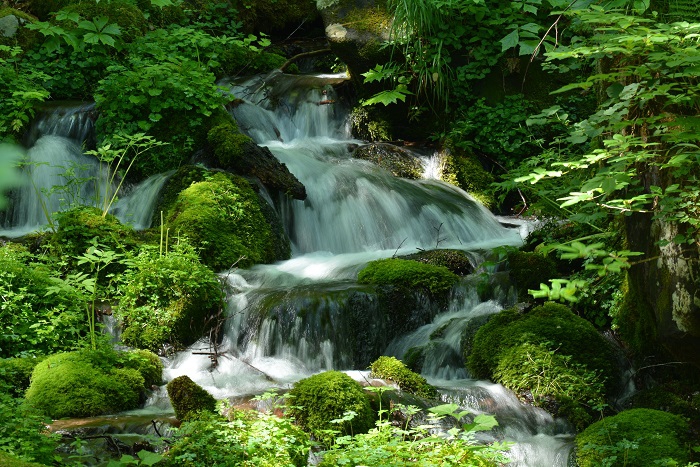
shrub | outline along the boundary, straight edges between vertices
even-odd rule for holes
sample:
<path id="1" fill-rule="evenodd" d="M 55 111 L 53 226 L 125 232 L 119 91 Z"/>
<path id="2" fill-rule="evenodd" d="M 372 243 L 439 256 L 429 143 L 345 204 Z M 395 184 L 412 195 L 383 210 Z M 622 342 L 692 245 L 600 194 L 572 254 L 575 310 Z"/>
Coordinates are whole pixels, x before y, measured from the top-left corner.
<path id="1" fill-rule="evenodd" d="M 180 420 L 186 420 L 195 416 L 201 411 L 215 412 L 216 408 L 216 399 L 210 394 L 187 376 L 183 375 L 175 378 L 167 384 L 167 392 L 176 416 Z"/>
<path id="2" fill-rule="evenodd" d="M 25 357 L 23 358 L 18 358 L 0 359 L 0 392 L 5 392 L 15 397 L 23 397 L 25 390 L 29 387 L 31 374 L 34 368 L 43 358 Z"/>
<path id="3" fill-rule="evenodd" d="M 325 444 L 331 444 L 335 437 L 330 430 L 336 430 L 344 434 L 367 432 L 374 425 L 375 415 L 371 408 L 369 399 L 360 385 L 346 374 L 338 371 L 328 371 L 310 377 L 297 382 L 289 393 L 291 404 L 288 408 L 289 415 L 295 418 L 297 424 L 303 429 Z M 346 420 L 341 423 L 332 423 L 332 421 L 343 418 L 344 414 L 350 411 L 355 412 L 355 417 L 350 420 Z"/>
<path id="4" fill-rule="evenodd" d="M 394 357 L 382 356 L 371 364 L 370 368 L 372 377 L 389 380 L 397 384 L 402 391 L 408 392 L 423 398 L 436 398 L 438 394 L 436 389 L 426 381 L 423 377 L 407 368 L 402 362 Z"/>
<path id="5" fill-rule="evenodd" d="M 17 357 L 27 355 L 41 355 L 72 348 L 87 330 L 84 308 L 85 304 L 79 295 L 69 290 L 63 290 L 53 294 L 46 294 L 54 282 L 42 266 L 24 264 L 32 258 L 20 249 L 8 245 L 0 248 L 0 294 L 3 298 L 0 302 L 0 357 Z"/>
<path id="6" fill-rule="evenodd" d="M 119 354 L 111 349 L 104 348 L 96 350 L 86 350 L 54 354 L 37 365 L 32 373 L 31 384 L 26 393 L 26 400 L 53 418 L 93 416 L 133 409 L 138 407 L 145 388 L 143 376 L 136 369 L 119 366 Z"/>
<path id="7" fill-rule="evenodd" d="M 276 260 L 275 251 L 275 239 L 270 224 L 266 221 L 259 204 L 260 200 L 247 181 L 242 178 L 222 173 L 214 173 L 202 182 L 195 183 L 181 192 L 172 206 L 168 209 L 167 222 L 170 229 L 187 237 L 199 250 L 203 263 L 215 270 L 221 270 L 229 268 L 235 263 L 243 267 L 258 263 L 268 263 Z"/>
<path id="8" fill-rule="evenodd" d="M 412 291 L 416 289 L 420 289 L 433 295 L 447 294 L 459 278 L 444 266 L 435 266 L 414 261 L 394 258 L 371 261 L 358 275 L 358 282 L 363 284 L 390 285 L 406 291 Z"/>
<path id="9" fill-rule="evenodd" d="M 226 418 L 213 414 L 201 413 L 194 419 L 183 423 L 166 455 L 165 465 L 197 467 L 207 467 L 215 465 L 222 465 L 249 467 L 306 466 L 309 448 L 308 436 L 298 428 L 292 425 L 291 420 L 253 411 L 230 410 Z"/>
<path id="10" fill-rule="evenodd" d="M 612 467 L 630 465 L 642 467 L 656 465 L 682 465 L 689 461 L 689 452 L 686 442 L 688 438 L 688 424 L 682 417 L 657 410 L 647 409 L 631 409 L 592 424 L 576 437 L 576 455 L 579 467 L 588 467 L 606 465 Z"/>
<path id="11" fill-rule="evenodd" d="M 46 428 L 46 418 L 22 399 L 16 399 L 0 391 L 0 465 L 10 467 L 21 467 L 30 466 L 29 462 L 37 462 L 50 465 L 53 460 L 53 453 L 57 445 L 58 435 L 50 434 Z"/>
<path id="12" fill-rule="evenodd" d="M 219 318 L 223 298 L 220 284 L 215 274 L 200 262 L 193 248 L 182 241 L 175 245 L 173 250 L 161 255 L 154 248 L 144 248 L 138 256 L 133 259 L 131 268 L 124 276 L 123 296 L 116 314 L 123 324 L 122 340 L 125 344 L 159 353 L 168 347 L 177 350 L 182 349 L 193 343 L 214 326 Z"/>
<path id="13" fill-rule="evenodd" d="M 605 391 L 614 390 L 616 383 L 614 361 L 611 347 L 589 322 L 576 316 L 564 305 L 549 302 L 521 315 L 516 309 L 506 310 L 490 318 L 488 322 L 479 329 L 474 337 L 467 360 L 467 366 L 475 377 L 492 379 L 522 394 L 529 391 L 535 397 L 533 402 L 557 413 L 568 416 L 581 427 L 589 421 L 593 411 L 592 405 L 599 403 L 604 399 Z M 542 371 L 552 372 L 542 376 Z"/>

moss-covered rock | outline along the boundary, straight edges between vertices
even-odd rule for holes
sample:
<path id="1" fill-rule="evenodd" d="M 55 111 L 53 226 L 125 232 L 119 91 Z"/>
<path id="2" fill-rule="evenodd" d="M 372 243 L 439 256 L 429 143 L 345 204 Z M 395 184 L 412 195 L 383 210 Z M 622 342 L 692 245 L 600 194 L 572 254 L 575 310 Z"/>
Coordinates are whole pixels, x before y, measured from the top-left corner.
<path id="1" fill-rule="evenodd" d="M 401 390 L 423 398 L 429 398 L 433 399 L 437 397 L 437 390 L 431 385 L 423 377 L 407 368 L 405 364 L 394 357 L 382 356 L 370 365 L 371 373 L 372 377 L 388 380 L 397 384 Z"/>
<path id="2" fill-rule="evenodd" d="M 29 402 L 53 418 L 94 416 L 103 414 L 114 413 L 137 408 L 146 389 L 144 385 L 145 379 L 138 370 L 124 366 L 119 361 L 119 354 L 111 349 L 98 349 L 59 353 L 49 357 L 34 368 L 31 379 L 31 384 L 26 393 L 26 397 Z"/>
<path id="3" fill-rule="evenodd" d="M 374 426 L 375 415 L 371 408 L 369 399 L 360 385 L 346 374 L 338 371 L 328 371 L 310 377 L 297 382 L 289 393 L 292 405 L 288 409 L 288 413 L 295 418 L 297 424 L 322 442 L 329 444 L 334 438 L 326 430 L 338 430 L 343 434 L 354 434 L 366 432 Z M 343 418 L 346 411 L 354 411 L 357 415 L 352 420 L 337 424 L 330 421 Z"/>
<path id="4" fill-rule="evenodd" d="M 24 51 L 28 50 L 38 42 L 38 31 L 27 29 L 26 25 L 36 22 L 36 18 L 22 11 L 12 8 L 0 7 L 0 45 L 13 46 L 20 46 Z"/>
<path id="5" fill-rule="evenodd" d="M 375 107 L 356 106 L 351 112 L 350 119 L 352 133 L 356 138 L 367 141 L 390 141 L 394 139 L 392 133 L 392 127 L 391 122 L 384 117 Z"/>
<path id="6" fill-rule="evenodd" d="M 418 179 L 422 177 L 423 171 L 423 166 L 420 160 L 412 153 L 402 148 L 390 144 L 382 143 L 373 143 L 361 146 L 353 152 L 353 157 L 359 159 L 370 161 L 390 172 L 393 176 L 411 179 Z"/>
<path id="7" fill-rule="evenodd" d="M 506 310 L 494 316 L 477 331 L 467 358 L 467 366 L 475 377 L 492 379 L 518 392 L 522 397 L 555 413 L 569 417 L 580 429 L 592 420 L 593 412 L 592 406 L 602 403 L 606 394 L 615 389 L 617 381 L 612 349 L 605 339 L 599 335 L 591 323 L 573 314 L 566 306 L 549 302 L 526 313 L 520 313 L 515 309 Z"/>
<path id="8" fill-rule="evenodd" d="M 393 286 L 405 291 L 410 291 L 419 289 L 436 296 L 449 293 L 459 277 L 443 266 L 435 266 L 416 261 L 394 258 L 371 261 L 358 275 L 358 282 L 364 284 L 386 285 Z"/>
<path id="9" fill-rule="evenodd" d="M 442 180 L 459 187 L 468 193 L 488 208 L 493 209 L 496 207 L 496 203 L 491 185 L 495 180 L 493 176 L 488 172 L 484 168 L 477 158 L 460 152 L 452 152 L 448 151 L 442 157 Z"/>
<path id="10" fill-rule="evenodd" d="M 576 437 L 576 457 L 579 467 L 596 467 L 602 465 L 608 465 L 612 467 L 622 466 L 685 465 L 690 459 L 688 445 L 688 426 L 682 417 L 657 410 L 645 409 L 630 409 L 592 424 Z"/>
<path id="11" fill-rule="evenodd" d="M 268 263 L 282 258 L 275 257 L 275 236 L 260 207 L 260 200 L 247 181 L 241 178 L 222 173 L 213 173 L 205 180 L 193 184 L 180 193 L 167 213 L 167 225 L 172 231 L 189 238 L 193 245 L 199 249 L 203 263 L 215 270 L 222 270 L 236 265 L 244 267 L 259 263 Z"/>
<path id="12" fill-rule="evenodd" d="M 193 343 L 215 325 L 221 317 L 223 294 L 220 284 L 215 274 L 200 262 L 195 251 L 184 242 L 174 245 L 173 250 L 161 255 L 156 249 L 145 249 L 134 259 L 132 268 L 124 277 L 125 286 L 119 308 L 115 312 L 123 324 L 122 341 L 128 345 L 161 353 L 182 349 Z"/>
<path id="13" fill-rule="evenodd" d="M 559 277 L 555 261 L 549 257 L 536 252 L 528 252 L 516 250 L 509 253 L 507 257 L 509 273 L 511 279 L 518 292 L 518 296 L 520 300 L 526 300 L 532 297 L 528 294 L 528 290 L 539 290 L 541 283 L 547 284 L 549 280 Z"/>
<path id="14" fill-rule="evenodd" d="M 195 417 L 197 413 L 202 411 L 215 412 L 216 408 L 216 399 L 210 394 L 187 376 L 183 375 L 171 380 L 166 386 L 168 395 L 176 415 L 179 420 L 186 420 L 189 418 Z"/>
<path id="15" fill-rule="evenodd" d="M 462 276 L 470 274 L 473 270 L 472 262 L 465 251 L 457 250 L 437 249 L 435 250 L 423 251 L 402 257 L 403 258 L 435 266 L 441 266 L 446 268 L 455 274 Z"/>
<path id="16" fill-rule="evenodd" d="M 118 353 L 118 365 L 127 368 L 132 368 L 138 371 L 144 377 L 144 387 L 150 388 L 161 384 L 164 365 L 160 358 L 155 354 L 147 350 L 137 349 Z"/>

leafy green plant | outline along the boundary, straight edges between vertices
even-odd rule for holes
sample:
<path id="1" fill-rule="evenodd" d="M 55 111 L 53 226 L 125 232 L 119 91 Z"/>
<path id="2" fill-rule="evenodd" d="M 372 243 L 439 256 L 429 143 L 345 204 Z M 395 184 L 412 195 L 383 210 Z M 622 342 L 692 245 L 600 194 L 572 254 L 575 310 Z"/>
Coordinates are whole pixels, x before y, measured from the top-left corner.
<path id="1" fill-rule="evenodd" d="M 50 433 L 46 428 L 46 424 L 51 422 L 22 398 L 14 398 L 0 390 L 0 463 L 6 465 L 2 453 L 12 454 L 14 458 L 30 462 L 38 462 L 42 464 L 51 464 L 59 435 Z"/>
<path id="2" fill-rule="evenodd" d="M 367 433 L 343 436 L 338 438 L 332 448 L 326 452 L 320 465 L 326 467 L 339 465 L 376 467 L 383 466 L 464 465 L 486 467 L 494 467 L 507 460 L 503 453 L 508 446 L 504 443 L 496 443 L 487 446 L 479 445 L 474 441 L 474 434 L 479 431 L 489 430 L 498 424 L 493 416 L 481 415 L 475 417 L 472 423 L 464 424 L 459 428 L 450 429 L 444 436 L 431 432 L 444 417 L 453 417 L 460 421 L 468 412 L 460 411 L 456 404 L 445 404 L 430 408 L 427 423 L 417 426 L 411 425 L 412 417 L 420 411 L 416 407 L 399 405 L 393 407 L 391 411 L 380 408 L 378 420 L 375 427 Z M 405 423 L 398 426 L 390 421 L 394 411 L 408 414 Z M 384 388 L 369 388 L 379 392 Z"/>

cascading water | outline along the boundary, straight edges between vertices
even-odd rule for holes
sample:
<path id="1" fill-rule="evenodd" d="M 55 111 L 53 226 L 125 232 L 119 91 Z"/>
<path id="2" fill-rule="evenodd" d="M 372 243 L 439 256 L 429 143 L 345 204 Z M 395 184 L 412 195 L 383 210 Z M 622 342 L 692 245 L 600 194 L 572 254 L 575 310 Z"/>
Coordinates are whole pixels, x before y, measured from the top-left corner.
<path id="1" fill-rule="evenodd" d="M 298 379 L 326 369 L 365 370 L 368 353 L 404 355 L 409 348 L 426 344 L 424 374 L 440 387 L 443 399 L 457 402 L 475 412 L 495 413 L 503 425 L 493 436 L 517 442 L 511 454 L 517 466 L 565 466 L 570 437 L 565 427 L 541 410 L 524 406 L 501 386 L 469 379 L 461 363 L 459 330 L 471 319 L 497 312 L 510 302 L 506 289 L 482 303 L 469 281 L 456 289 L 449 310 L 434 317 L 434 321 L 405 336 L 390 335 L 380 324 L 378 300 L 372 289 L 356 284 L 357 272 L 370 260 L 417 252 L 415 249 L 454 248 L 473 252 L 522 241 L 516 231 L 502 227 L 490 213 L 462 191 L 435 180 L 410 181 L 394 177 L 371 163 L 351 158 L 351 148 L 362 142 L 349 139 L 343 109 L 333 89 L 338 77 L 286 77 L 278 73 L 269 77 L 231 85 L 232 93 L 243 100 L 232 111 L 242 130 L 273 152 L 306 187 L 308 196 L 304 202 L 282 197 L 275 203 L 292 243 L 292 259 L 273 265 L 259 265 L 247 270 L 234 270 L 222 273 L 230 289 L 226 323 L 215 369 L 205 349 L 212 349 L 207 339 L 173 357 L 164 373 L 167 380 L 185 373 L 217 397 L 245 396 L 262 392 L 271 387 L 285 388 Z M 420 305 L 430 312 L 433 306 L 426 298 Z"/>
<path id="2" fill-rule="evenodd" d="M 27 153 L 23 165 L 23 185 L 13 192 L 11 207 L 0 215 L 0 236 L 17 237 L 41 229 L 52 221 L 53 214 L 79 205 L 103 206 L 104 199 L 113 195 L 115 188 L 109 184 L 109 168 L 93 157 L 84 155 L 82 147 L 94 139 L 93 108 L 92 104 L 66 107 L 60 107 L 41 115 L 33 124 L 26 138 Z M 129 223 L 138 230 L 150 227 L 155 201 L 158 193 L 170 174 L 159 174 L 134 187 L 127 188 L 111 210 L 122 222 Z"/>

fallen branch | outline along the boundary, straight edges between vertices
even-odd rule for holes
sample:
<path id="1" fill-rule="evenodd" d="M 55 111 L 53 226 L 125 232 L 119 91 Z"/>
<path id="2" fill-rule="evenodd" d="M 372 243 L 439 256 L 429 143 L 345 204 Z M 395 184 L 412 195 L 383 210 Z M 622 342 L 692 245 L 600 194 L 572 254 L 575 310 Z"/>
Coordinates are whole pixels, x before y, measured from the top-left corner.
<path id="1" fill-rule="evenodd" d="M 289 59 L 283 64 L 279 68 L 280 71 L 284 72 L 291 64 L 300 59 L 319 55 L 323 55 L 327 54 L 331 52 L 331 48 L 327 48 L 321 49 L 301 53 L 294 56 Z"/>

